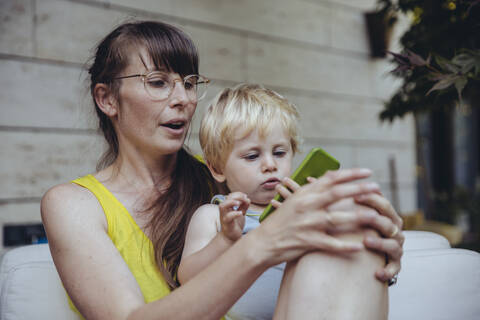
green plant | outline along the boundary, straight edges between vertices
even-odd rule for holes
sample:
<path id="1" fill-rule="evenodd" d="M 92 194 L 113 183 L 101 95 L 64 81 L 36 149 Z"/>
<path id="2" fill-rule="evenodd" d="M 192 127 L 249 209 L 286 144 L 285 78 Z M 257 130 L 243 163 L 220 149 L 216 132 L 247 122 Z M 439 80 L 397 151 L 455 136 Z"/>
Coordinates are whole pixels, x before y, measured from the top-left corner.
<path id="1" fill-rule="evenodd" d="M 384 109 L 380 114 L 381 119 L 391 121 L 408 113 L 413 113 L 451 107 L 462 101 L 462 92 L 469 90 L 479 90 L 480 83 L 480 0 L 469 0 L 446 1 L 438 0 L 399 0 L 396 9 L 412 16 L 413 22 L 410 28 L 401 39 L 401 43 L 404 49 L 402 53 L 391 53 L 397 66 L 393 71 L 394 75 L 403 79 L 403 84 L 385 105 Z M 394 6 L 390 0 L 383 0 L 379 3 L 390 2 L 389 6 Z"/>

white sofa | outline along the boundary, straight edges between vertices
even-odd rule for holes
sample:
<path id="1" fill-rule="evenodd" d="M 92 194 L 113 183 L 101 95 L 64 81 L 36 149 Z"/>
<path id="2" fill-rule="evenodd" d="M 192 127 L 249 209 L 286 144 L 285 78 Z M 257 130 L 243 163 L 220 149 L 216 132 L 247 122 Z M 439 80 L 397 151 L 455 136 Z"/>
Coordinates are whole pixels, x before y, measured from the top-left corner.
<path id="1" fill-rule="evenodd" d="M 402 261 L 402 270 L 399 275 L 397 284 L 389 288 L 390 305 L 389 320 L 442 319 L 448 320 L 455 319 L 469 320 L 480 319 L 480 253 L 468 250 L 451 248 L 448 242 L 444 237 L 430 232 L 406 231 L 405 251 Z M 51 258 L 47 244 L 26 246 L 8 251 L 3 257 L 0 268 L 0 320 L 47 319 L 78 319 L 76 315 L 69 309 L 65 293 Z"/>

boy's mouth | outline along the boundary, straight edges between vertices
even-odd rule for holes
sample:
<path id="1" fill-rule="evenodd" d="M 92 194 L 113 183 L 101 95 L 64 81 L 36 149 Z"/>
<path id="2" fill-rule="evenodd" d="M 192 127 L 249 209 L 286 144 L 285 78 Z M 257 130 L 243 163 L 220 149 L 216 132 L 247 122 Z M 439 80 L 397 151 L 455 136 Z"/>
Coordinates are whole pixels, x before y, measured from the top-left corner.
<path id="1" fill-rule="evenodd" d="M 275 189 L 276 185 L 280 183 L 280 180 L 277 178 L 271 178 L 262 183 L 263 188 L 268 190 L 272 190 Z"/>

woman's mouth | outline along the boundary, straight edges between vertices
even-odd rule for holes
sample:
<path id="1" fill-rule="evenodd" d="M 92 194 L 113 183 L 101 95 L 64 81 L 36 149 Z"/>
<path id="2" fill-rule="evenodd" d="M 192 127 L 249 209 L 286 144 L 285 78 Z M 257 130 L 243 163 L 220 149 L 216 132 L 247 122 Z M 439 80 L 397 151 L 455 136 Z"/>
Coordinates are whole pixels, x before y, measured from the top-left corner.
<path id="1" fill-rule="evenodd" d="M 161 124 L 161 126 L 168 129 L 168 131 L 174 134 L 181 134 L 184 132 L 186 125 L 186 121 L 180 120 L 174 120 L 167 122 L 168 123 Z"/>

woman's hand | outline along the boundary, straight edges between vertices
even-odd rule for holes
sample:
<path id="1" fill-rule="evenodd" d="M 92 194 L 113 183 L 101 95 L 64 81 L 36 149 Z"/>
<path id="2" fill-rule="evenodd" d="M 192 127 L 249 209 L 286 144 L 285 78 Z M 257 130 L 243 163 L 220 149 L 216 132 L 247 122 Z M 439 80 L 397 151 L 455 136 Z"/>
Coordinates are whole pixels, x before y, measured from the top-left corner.
<path id="1" fill-rule="evenodd" d="M 388 200 L 379 193 L 371 193 L 357 196 L 352 199 L 343 199 L 329 206 L 328 211 L 355 211 L 359 215 L 359 219 L 357 227 L 368 226 L 377 231 L 383 237 L 376 237 L 369 234 L 364 240 L 364 245 L 369 249 L 377 251 L 385 254 L 388 262 L 384 268 L 376 271 L 375 275 L 381 281 L 385 282 L 393 278 L 400 270 L 400 260 L 403 253 L 403 248 L 404 236 L 401 231 L 402 225 L 402 221 Z M 339 232 L 352 230 L 352 227 L 343 225 L 335 230 Z"/>
<path id="2" fill-rule="evenodd" d="M 402 230 L 403 221 L 388 200 L 378 192 L 373 192 L 360 195 L 355 197 L 355 202 L 350 199 L 343 199 L 329 206 L 328 210 L 333 212 L 352 211 L 356 211 L 359 215 L 359 220 L 351 222 L 360 224 L 355 226 L 344 224 L 339 224 L 332 221 L 330 222 L 336 226 L 329 229 L 334 232 L 347 231 L 357 228 L 361 225 L 369 225 L 382 234 L 383 238 L 368 236 L 365 238 L 364 243 L 367 248 L 384 253 L 387 257 L 387 262 L 386 266 L 375 273 L 376 277 L 381 281 L 387 281 L 391 279 L 399 272 L 401 267 L 400 260 L 403 253 L 402 247 L 405 239 Z M 285 199 L 289 198 L 300 186 L 296 182 L 289 178 L 285 178 L 282 184 L 277 186 L 277 192 Z M 281 203 L 272 199 L 272 205 L 276 208 L 280 207 Z M 315 182 L 317 179 L 311 177 L 307 180 L 311 183 Z"/>
<path id="3" fill-rule="evenodd" d="M 362 205 L 367 206 L 377 211 L 381 215 L 370 218 L 376 220 L 375 224 L 379 227 L 378 229 L 385 238 L 370 237 L 366 237 L 364 244 L 370 249 L 385 253 L 387 256 L 387 263 L 384 268 L 376 272 L 377 278 L 382 281 L 387 281 L 393 278 L 400 270 L 401 266 L 400 261 L 403 254 L 403 245 L 405 238 L 402 232 L 403 222 L 399 215 L 388 200 L 380 194 L 373 193 L 371 194 L 366 194 L 355 197 L 355 202 Z"/>
<path id="4" fill-rule="evenodd" d="M 312 250 L 321 250 L 335 252 L 350 252 L 362 249 L 363 244 L 340 240 L 328 234 L 337 228 L 356 230 L 364 223 L 368 224 L 369 220 L 352 210 L 327 212 L 326 207 L 340 200 L 374 192 L 379 192 L 379 186 L 373 182 L 350 183 L 350 182 L 370 176 L 371 171 L 367 169 L 347 169 L 329 172 L 320 178 L 295 190 L 292 195 L 284 194 L 288 197 L 276 211 L 263 221 L 260 227 L 248 234 L 261 238 L 257 242 L 265 247 L 269 256 L 265 259 L 275 263 L 292 260 Z"/>
<path id="5" fill-rule="evenodd" d="M 219 206 L 221 229 L 222 234 L 228 239 L 234 242 L 239 239 L 242 235 L 243 230 L 245 223 L 245 217 L 246 211 L 250 205 L 250 201 L 247 196 L 243 193 L 239 192 L 235 192 L 229 194 L 226 198 Z"/>

